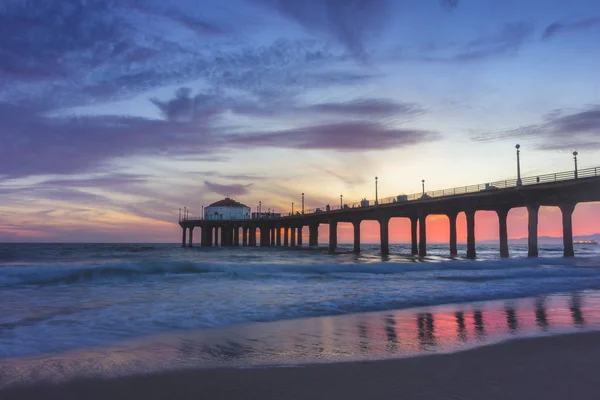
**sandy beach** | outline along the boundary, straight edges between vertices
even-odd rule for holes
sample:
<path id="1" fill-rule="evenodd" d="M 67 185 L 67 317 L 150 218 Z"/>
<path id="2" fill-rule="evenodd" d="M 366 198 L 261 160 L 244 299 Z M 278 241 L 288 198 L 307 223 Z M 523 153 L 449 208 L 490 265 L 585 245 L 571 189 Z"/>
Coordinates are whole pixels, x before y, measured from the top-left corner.
<path id="1" fill-rule="evenodd" d="M 2 400 L 25 399 L 227 399 L 355 399 L 382 398 L 415 399 L 597 399 L 600 391 L 600 333 L 592 332 L 516 340 L 451 354 L 426 356 L 393 360 L 250 369 L 211 369 L 176 371 L 159 374 L 108 379 L 79 379 L 59 385 L 48 384 L 11 388 L 0 392 Z"/>

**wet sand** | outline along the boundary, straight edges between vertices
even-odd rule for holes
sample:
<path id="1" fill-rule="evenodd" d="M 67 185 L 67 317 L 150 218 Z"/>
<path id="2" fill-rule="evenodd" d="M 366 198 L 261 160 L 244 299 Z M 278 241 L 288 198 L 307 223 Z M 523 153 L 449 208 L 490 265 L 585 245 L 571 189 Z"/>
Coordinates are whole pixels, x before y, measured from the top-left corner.
<path id="1" fill-rule="evenodd" d="M 401 399 L 569 399 L 600 399 L 600 332 L 589 332 L 549 337 L 520 339 L 451 354 L 443 354 L 392 360 L 307 365 L 299 367 L 284 367 L 241 369 L 209 369 L 174 371 L 156 374 L 109 379 L 78 379 L 58 385 L 44 384 L 6 389 L 0 392 L 1 400 L 24 399 L 138 399 L 142 400 L 159 399 L 371 399 L 378 398 Z"/>

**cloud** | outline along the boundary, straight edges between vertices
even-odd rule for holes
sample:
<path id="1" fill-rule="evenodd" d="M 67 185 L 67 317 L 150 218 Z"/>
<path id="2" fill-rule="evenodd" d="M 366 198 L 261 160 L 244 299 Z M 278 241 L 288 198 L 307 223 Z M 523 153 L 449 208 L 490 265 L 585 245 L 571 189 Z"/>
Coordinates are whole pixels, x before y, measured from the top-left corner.
<path id="1" fill-rule="evenodd" d="M 45 180 L 40 183 L 41 185 L 54 186 L 62 186 L 94 188 L 102 187 L 113 188 L 120 186 L 128 186 L 147 183 L 152 178 L 147 175 L 123 173 L 111 173 L 89 178 L 52 179 Z"/>
<path id="2" fill-rule="evenodd" d="M 416 103 L 402 103 L 394 101 L 390 99 L 359 99 L 349 102 L 331 103 L 320 103 L 309 107 L 309 110 L 344 115 L 374 116 L 403 115 L 418 115 L 424 113 L 424 109 Z"/>
<path id="3" fill-rule="evenodd" d="M 363 176 L 356 174 L 342 174 L 338 172 L 332 170 L 326 169 L 324 170 L 318 166 L 317 170 L 325 173 L 336 178 L 349 187 L 355 187 L 353 186 L 364 184 L 366 180 Z"/>
<path id="4" fill-rule="evenodd" d="M 68 174 L 90 171 L 106 165 L 105 163 L 113 159 L 137 155 L 198 154 L 209 154 L 219 142 L 218 137 L 207 140 L 211 135 L 211 131 L 205 124 L 196 122 L 177 122 L 146 118 L 122 116 L 48 117 L 36 110 L 4 104 L 0 104 L 0 118 L 3 122 L 1 134 L 2 144 L 0 151 L 0 176 L 11 177 L 46 174 Z"/>
<path id="5" fill-rule="evenodd" d="M 581 110 L 558 110 L 544 116 L 541 123 L 503 131 L 479 134 L 474 135 L 474 140 L 481 141 L 495 141 L 511 139 L 529 139 L 534 141 L 539 149 L 550 150 L 570 150 L 577 148 L 600 149 L 600 138 L 598 132 L 600 132 L 600 105 L 593 105 Z"/>
<path id="6" fill-rule="evenodd" d="M 498 31 L 480 36 L 480 37 L 463 44 L 430 44 L 411 53 L 405 49 L 400 50 L 399 55 L 401 59 L 406 59 L 429 62 L 444 62 L 461 63 L 478 61 L 500 56 L 513 55 L 517 54 L 524 44 L 533 36 L 534 30 L 532 24 L 521 22 L 504 24 Z"/>
<path id="7" fill-rule="evenodd" d="M 346 151 L 354 147 L 376 149 L 418 141 L 421 135 L 431 138 L 431 133 L 413 130 L 393 129 L 389 130 L 375 123 L 337 121 L 317 127 L 318 137 L 302 128 L 279 134 L 250 132 L 245 134 L 227 135 L 225 127 L 216 125 L 218 118 L 228 112 L 245 116 L 277 118 L 302 113 L 312 117 L 316 113 L 344 119 L 357 117 L 414 116 L 425 112 L 418 104 L 398 102 L 387 99 L 360 99 L 348 102 L 301 105 L 292 101 L 282 102 L 278 100 L 248 100 L 203 93 L 194 95 L 190 88 L 179 88 L 172 99 L 151 99 L 165 119 L 155 119 L 126 116 L 49 116 L 41 109 L 0 103 L 0 117 L 4 123 L 0 136 L 4 143 L 0 150 L 0 177 L 13 178 L 35 175 L 68 174 L 102 171 L 114 160 L 138 155 L 214 157 L 219 153 L 240 146 L 235 142 L 270 147 L 292 147 L 321 148 Z M 362 136 L 371 138 L 362 144 Z M 383 144 L 371 142 L 374 137 Z M 299 142 L 304 137 L 307 143 Z"/>
<path id="8" fill-rule="evenodd" d="M 367 57 L 367 40 L 382 29 L 391 13 L 392 0 L 306 0 L 300 1 L 278 0 L 255 0 L 261 3 L 264 3 L 276 9 L 283 15 L 293 20 L 309 30 L 329 35 L 343 45 L 356 59 L 364 61 Z"/>
<path id="9" fill-rule="evenodd" d="M 113 204 L 112 200 L 104 196 L 69 187 L 62 187 L 56 186 L 52 187 L 43 185 L 36 185 L 28 187 L 0 187 L 0 194 L 6 197 L 8 203 L 8 196 L 13 196 L 13 200 L 18 201 L 22 204 L 31 199 L 40 199 L 68 203 L 76 203 L 80 205 L 109 205 Z"/>
<path id="10" fill-rule="evenodd" d="M 54 109 L 125 98 L 153 88 L 201 79 L 209 86 L 216 88 L 233 88 L 254 92 L 292 92 L 321 85 L 323 81 L 311 66 L 323 67 L 325 63 L 343 60 L 345 52 L 340 49 L 330 50 L 326 45 L 315 40 L 289 40 L 281 38 L 259 44 L 239 39 L 234 32 L 252 24 L 259 16 L 243 7 L 232 7 L 239 2 L 227 0 L 225 7 L 211 7 L 213 0 L 206 0 L 206 7 L 195 7 L 189 2 L 175 2 L 169 5 L 153 0 L 92 0 L 49 0 L 42 2 L 6 1 L 0 9 L 0 101 L 21 105 L 34 105 Z M 346 73 L 339 71 L 342 81 Z"/>
<path id="11" fill-rule="evenodd" d="M 164 118 L 170 121 L 178 121 L 183 122 L 196 120 L 205 117 L 205 118 L 216 115 L 221 111 L 214 101 L 213 97 L 199 93 L 191 98 L 191 88 L 182 87 L 176 91 L 175 98 L 167 101 L 162 101 L 156 98 L 152 98 L 151 102 L 158 107 Z"/>
<path id="12" fill-rule="evenodd" d="M 467 44 L 466 47 L 455 55 L 455 60 L 460 61 L 466 61 L 489 58 L 491 56 L 508 54 L 517 52 L 525 41 L 531 37 L 533 33 L 533 28 L 530 24 L 524 23 L 510 23 L 504 25 L 500 31 L 494 34 L 474 40 Z"/>
<path id="13" fill-rule="evenodd" d="M 245 195 L 249 193 L 249 188 L 254 184 L 250 184 L 242 185 L 243 184 L 224 185 L 210 182 L 205 180 L 204 183 L 204 187 L 209 191 L 225 196 L 238 196 Z"/>
<path id="14" fill-rule="evenodd" d="M 376 122 L 345 122 L 314 126 L 266 133 L 228 136 L 238 146 L 259 146 L 298 149 L 313 149 L 347 151 L 357 151 L 378 150 L 409 146 L 418 143 L 440 139 L 437 132 L 412 129 L 389 128 Z"/>
<path id="15" fill-rule="evenodd" d="M 569 22 L 555 22 L 547 26 L 543 33 L 542 38 L 544 40 L 549 40 L 557 36 L 562 34 L 595 28 L 596 27 L 600 27 L 600 17 L 593 17 Z"/>
<path id="16" fill-rule="evenodd" d="M 441 7 L 448 11 L 451 11 L 457 8 L 459 4 L 459 0 L 439 0 Z"/>

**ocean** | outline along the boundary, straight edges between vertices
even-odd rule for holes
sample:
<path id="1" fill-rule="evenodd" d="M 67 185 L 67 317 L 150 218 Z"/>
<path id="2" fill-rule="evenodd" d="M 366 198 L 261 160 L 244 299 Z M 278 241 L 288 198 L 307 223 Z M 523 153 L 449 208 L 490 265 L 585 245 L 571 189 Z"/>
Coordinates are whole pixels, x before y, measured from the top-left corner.
<path id="1" fill-rule="evenodd" d="M 497 246 L 479 245 L 477 260 L 448 256 L 448 245 L 430 245 L 428 258 L 411 257 L 409 245 L 390 245 L 391 256 L 381 257 L 378 245 L 364 245 L 361 255 L 353 255 L 351 245 L 340 245 L 335 255 L 324 249 L 238 248 L 182 248 L 176 244 L 0 244 L 0 377 L 14 381 L 44 369 L 49 375 L 48 359 L 57 371 L 81 372 L 84 359 L 86 368 L 110 375 L 122 370 L 120 362 L 127 358 L 127 367 L 141 372 L 141 365 L 163 368 L 174 360 L 168 342 L 178 349 L 174 366 L 206 364 L 215 365 L 224 361 L 243 362 L 290 363 L 361 355 L 380 357 L 390 351 L 374 352 L 379 337 L 385 350 L 389 346 L 392 324 L 394 341 L 407 334 L 405 354 L 423 346 L 423 340 L 435 333 L 438 350 L 443 348 L 443 321 L 450 320 L 453 348 L 461 341 L 460 330 L 475 341 L 483 330 L 496 339 L 514 333 L 517 326 L 525 334 L 570 330 L 583 325 L 590 329 L 600 328 L 600 246 L 576 246 L 577 258 L 563 259 L 561 246 L 540 245 L 540 258 L 526 258 L 527 246 L 511 246 L 511 259 L 499 259 Z M 371 339 L 369 352 L 361 351 L 360 338 L 369 328 L 361 328 L 361 317 L 382 328 Z M 326 338 L 340 342 L 324 357 L 321 339 Z M 307 346 L 288 345 L 300 335 Z M 337 327 L 332 335 L 323 334 L 323 326 Z M 530 315 L 531 329 L 525 329 L 527 317 L 521 315 Z M 466 255 L 466 248 L 459 245 L 459 254 Z M 477 309 L 486 309 L 488 314 L 477 314 Z M 310 345 L 310 337 L 321 337 Z M 181 351 L 182 343 L 187 343 L 187 351 Z M 399 344 L 393 353 L 401 353 Z"/>

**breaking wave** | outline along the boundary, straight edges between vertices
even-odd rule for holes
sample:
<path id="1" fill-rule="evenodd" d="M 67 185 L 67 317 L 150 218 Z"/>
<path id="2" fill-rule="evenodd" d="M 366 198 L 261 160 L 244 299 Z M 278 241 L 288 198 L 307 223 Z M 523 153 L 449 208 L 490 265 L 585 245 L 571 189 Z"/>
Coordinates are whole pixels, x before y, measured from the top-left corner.
<path id="1" fill-rule="evenodd" d="M 259 277 L 263 279 L 270 277 L 281 278 L 292 275 L 296 279 L 343 275 L 347 279 L 351 279 L 353 274 L 393 275 L 415 273 L 429 273 L 421 278 L 426 279 L 435 278 L 445 280 L 481 281 L 502 279 L 547 278 L 570 278 L 600 276 L 600 258 L 596 258 L 572 259 L 553 258 L 541 260 L 523 258 L 507 260 L 468 261 L 464 260 L 431 262 L 411 262 L 308 264 L 241 263 L 208 263 L 185 261 L 179 261 L 123 263 L 112 263 L 97 265 L 46 265 L 42 266 L 30 265 L 0 267 L 0 287 L 31 285 L 73 284 L 94 281 L 108 281 L 116 279 L 127 279 L 132 280 L 158 276 L 208 274 L 214 277 L 233 278 L 248 278 Z M 411 279 L 418 278 L 411 275 Z"/>

